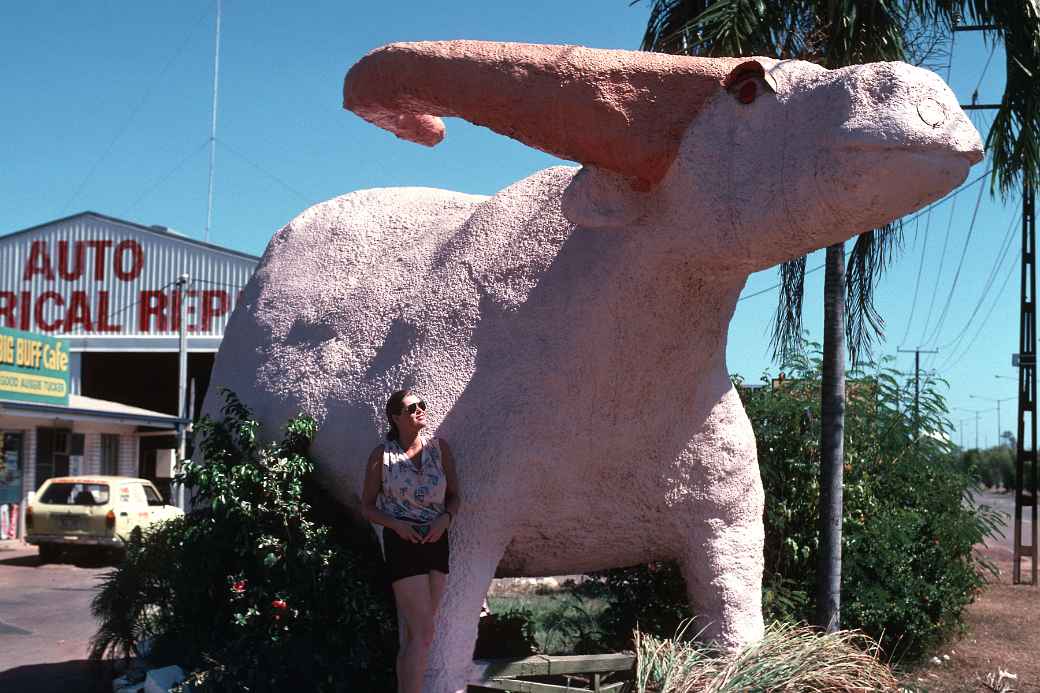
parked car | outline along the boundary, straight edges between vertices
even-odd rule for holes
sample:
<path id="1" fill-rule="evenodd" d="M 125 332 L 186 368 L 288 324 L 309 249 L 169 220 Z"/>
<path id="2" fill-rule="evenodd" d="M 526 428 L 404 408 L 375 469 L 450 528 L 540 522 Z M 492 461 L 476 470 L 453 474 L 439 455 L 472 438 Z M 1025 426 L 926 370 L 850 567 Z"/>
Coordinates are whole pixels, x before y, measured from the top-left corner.
<path id="1" fill-rule="evenodd" d="M 183 515 L 183 511 L 175 506 L 166 504 L 162 496 L 151 482 L 145 479 L 115 476 L 87 475 L 51 478 L 43 484 L 26 510 L 26 541 L 38 546 L 41 560 L 46 562 L 54 559 L 63 547 L 86 546 L 112 550 L 121 550 L 135 528 L 146 528 L 160 521 Z"/>

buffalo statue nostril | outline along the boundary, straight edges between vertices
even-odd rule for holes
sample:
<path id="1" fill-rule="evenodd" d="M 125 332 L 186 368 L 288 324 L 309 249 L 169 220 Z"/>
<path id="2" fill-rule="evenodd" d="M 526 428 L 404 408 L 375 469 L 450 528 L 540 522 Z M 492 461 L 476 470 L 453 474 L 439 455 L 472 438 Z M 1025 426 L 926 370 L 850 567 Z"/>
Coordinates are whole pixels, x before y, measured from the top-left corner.
<path id="1" fill-rule="evenodd" d="M 934 99 L 930 98 L 925 98 L 920 101 L 917 106 L 918 113 L 923 122 L 934 128 L 941 126 L 945 121 L 947 117 L 947 113 L 946 109 L 941 103 Z"/>

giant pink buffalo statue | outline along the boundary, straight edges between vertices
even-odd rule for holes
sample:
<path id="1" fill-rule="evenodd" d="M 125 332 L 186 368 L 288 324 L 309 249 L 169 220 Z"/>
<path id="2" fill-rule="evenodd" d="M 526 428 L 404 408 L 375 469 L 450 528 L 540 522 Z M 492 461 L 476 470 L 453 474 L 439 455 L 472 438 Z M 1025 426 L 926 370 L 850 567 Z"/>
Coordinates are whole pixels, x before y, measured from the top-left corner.
<path id="1" fill-rule="evenodd" d="M 469 671 L 480 607 L 492 576 L 533 576 L 581 572 L 667 559 L 680 562 L 694 609 L 711 622 L 706 635 L 732 646 L 761 637 L 762 497 L 753 433 L 728 375 L 725 358 L 728 323 L 748 274 L 873 229 L 935 200 L 958 185 L 981 156 L 981 139 L 937 75 L 902 63 L 882 63 L 827 70 L 808 62 L 687 57 L 575 47 L 454 41 L 390 45 L 368 54 L 348 72 L 344 89 L 346 108 L 403 138 L 434 146 L 445 134 L 439 116 L 459 116 L 581 165 L 542 170 L 489 197 L 425 188 L 389 188 L 352 192 L 307 209 L 275 235 L 229 324 L 212 379 L 234 389 L 273 430 L 301 409 L 316 415 L 322 426 L 313 447 L 325 483 L 347 506 L 358 507 L 366 457 L 380 438 L 387 395 L 403 385 L 415 388 L 432 404 L 431 427 L 450 441 L 457 457 L 463 502 L 451 536 L 451 576 L 438 618 L 427 691 L 462 691 Z"/>

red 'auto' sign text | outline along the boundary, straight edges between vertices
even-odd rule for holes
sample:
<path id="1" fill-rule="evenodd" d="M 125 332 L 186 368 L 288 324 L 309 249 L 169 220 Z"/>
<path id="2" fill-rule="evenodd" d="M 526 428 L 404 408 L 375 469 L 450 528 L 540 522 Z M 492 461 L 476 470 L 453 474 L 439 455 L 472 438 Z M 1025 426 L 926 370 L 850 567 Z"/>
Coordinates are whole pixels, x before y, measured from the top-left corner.
<path id="1" fill-rule="evenodd" d="M 33 241 L 21 275 L 23 282 L 43 283 L 47 290 L 0 291 L 0 324 L 6 327 L 30 331 L 68 333 L 88 332 L 114 334 L 133 333 L 147 334 L 176 332 L 180 329 L 181 294 L 176 287 L 137 290 L 134 304 L 126 306 L 115 305 L 108 289 L 85 290 L 62 285 L 68 282 L 95 282 L 109 287 L 139 279 L 145 266 L 145 252 L 140 243 L 133 239 L 58 241 L 51 248 L 48 240 Z M 226 315 L 232 307 L 233 292 L 222 288 L 192 289 L 183 292 L 187 317 L 186 330 L 191 333 L 210 333 L 214 328 L 214 320 Z"/>

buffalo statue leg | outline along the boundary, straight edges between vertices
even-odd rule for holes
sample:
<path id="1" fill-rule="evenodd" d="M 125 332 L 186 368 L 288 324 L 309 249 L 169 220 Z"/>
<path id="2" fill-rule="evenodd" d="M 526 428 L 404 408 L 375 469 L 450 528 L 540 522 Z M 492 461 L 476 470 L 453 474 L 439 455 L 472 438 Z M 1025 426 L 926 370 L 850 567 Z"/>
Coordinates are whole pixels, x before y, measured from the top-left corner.
<path id="1" fill-rule="evenodd" d="M 490 511 L 475 510 L 467 507 L 450 531 L 451 556 L 445 594 L 436 616 L 434 641 L 429 657 L 424 689 L 425 693 L 464 693 L 471 670 L 481 608 L 498 565 L 510 538 L 502 517 Z"/>
<path id="2" fill-rule="evenodd" d="M 702 640 L 711 641 L 728 649 L 735 649 L 761 638 L 764 631 L 761 607 L 761 585 L 764 535 L 762 522 L 763 494 L 756 466 L 752 463 L 753 479 L 747 479 L 746 494 L 725 504 L 701 501 L 693 510 L 687 528 L 686 552 L 679 561 L 687 586 L 689 600 L 698 618 L 693 625 L 694 632 L 700 631 Z"/>

